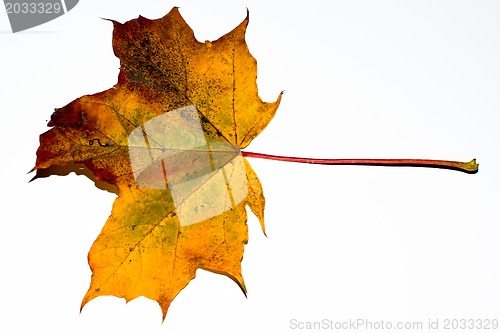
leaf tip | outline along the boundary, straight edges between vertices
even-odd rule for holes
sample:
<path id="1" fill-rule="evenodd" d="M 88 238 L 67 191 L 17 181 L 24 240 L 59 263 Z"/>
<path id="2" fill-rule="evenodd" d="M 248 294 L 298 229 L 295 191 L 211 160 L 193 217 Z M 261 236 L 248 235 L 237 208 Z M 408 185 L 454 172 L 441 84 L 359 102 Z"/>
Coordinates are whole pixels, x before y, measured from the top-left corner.
<path id="1" fill-rule="evenodd" d="M 102 17 L 99 17 L 103 20 L 112 22 L 114 26 L 118 25 L 122 25 L 121 23 L 115 20 Z"/>
<path id="2" fill-rule="evenodd" d="M 80 307 L 80 314 L 82 313 L 83 309 L 88 302 L 89 300 L 86 296 L 82 301 Z"/>
<path id="3" fill-rule="evenodd" d="M 247 290 L 244 282 L 242 280 L 240 285 L 239 281 L 238 283 L 237 283 L 243 293 L 246 299 L 247 298 L 248 300 Z"/>
<path id="4" fill-rule="evenodd" d="M 284 90 L 282 91 L 281 91 L 275 103 L 277 103 L 279 105 L 281 101 L 283 95 L 286 91 Z"/>
<path id="5" fill-rule="evenodd" d="M 171 304 L 171 300 L 167 300 L 164 298 L 160 297 L 157 301 L 161 309 L 162 313 L 162 324 L 163 324 L 166 318 L 170 304 Z"/>
<path id="6" fill-rule="evenodd" d="M 265 237 L 268 238 L 265 227 L 263 212 L 264 213 L 262 210 L 262 214 L 259 214 L 258 219 L 260 223 L 262 231 Z"/>

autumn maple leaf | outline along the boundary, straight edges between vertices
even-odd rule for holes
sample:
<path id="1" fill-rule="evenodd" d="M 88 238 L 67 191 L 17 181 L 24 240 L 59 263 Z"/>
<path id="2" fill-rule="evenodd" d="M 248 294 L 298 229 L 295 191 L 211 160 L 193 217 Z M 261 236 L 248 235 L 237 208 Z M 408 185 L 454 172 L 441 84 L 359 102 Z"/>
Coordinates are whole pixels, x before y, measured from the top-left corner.
<path id="1" fill-rule="evenodd" d="M 408 165 L 447 168 L 473 173 L 478 172 L 475 159 L 468 163 L 449 161 L 402 159 L 395 160 L 345 159 L 318 159 L 276 156 L 242 151 L 271 121 L 279 105 L 281 93 L 273 103 L 263 102 L 259 97 L 256 83 L 257 71 L 256 62 L 249 52 L 245 39 L 248 16 L 232 31 L 213 42 L 199 43 L 192 30 L 174 7 L 163 19 L 151 20 L 141 17 L 122 24 L 113 20 L 113 49 L 121 64 L 117 85 L 97 94 L 83 96 L 54 112 L 48 125 L 54 127 L 41 135 L 36 164 L 37 178 L 49 175 L 52 168 L 85 165 L 96 180 L 113 186 L 118 196 L 113 205 L 112 213 L 91 248 L 88 257 L 92 273 L 91 284 L 82 301 L 82 307 L 97 296 L 112 295 L 130 300 L 140 296 L 145 296 L 158 302 L 165 317 L 172 300 L 193 279 L 198 268 L 226 275 L 232 279 L 246 292 L 241 267 L 244 246 L 248 238 L 246 205 L 257 216 L 264 232 L 264 199 L 261 183 L 244 156 L 320 164 Z"/>
<path id="2" fill-rule="evenodd" d="M 248 238 L 246 205 L 256 214 L 264 230 L 264 199 L 260 182 L 255 173 L 240 152 L 266 127 L 276 112 L 281 96 L 274 103 L 265 103 L 259 98 L 256 84 L 257 66 L 244 40 L 248 17 L 232 31 L 213 42 L 199 43 L 192 30 L 174 7 L 163 19 L 151 20 L 141 17 L 122 24 L 113 20 L 113 49 L 121 64 L 118 82 L 113 88 L 93 95 L 83 96 L 54 112 L 48 125 L 54 127 L 41 135 L 35 170 L 73 163 L 82 164 L 89 168 L 97 179 L 116 186 L 118 195 L 109 218 L 90 250 L 88 258 L 92 273 L 91 285 L 82 302 L 82 307 L 98 295 L 112 295 L 131 300 L 141 295 L 159 302 L 164 318 L 172 300 L 195 276 L 196 269 L 201 268 L 229 276 L 246 292 L 241 266 L 244 245 Z"/>

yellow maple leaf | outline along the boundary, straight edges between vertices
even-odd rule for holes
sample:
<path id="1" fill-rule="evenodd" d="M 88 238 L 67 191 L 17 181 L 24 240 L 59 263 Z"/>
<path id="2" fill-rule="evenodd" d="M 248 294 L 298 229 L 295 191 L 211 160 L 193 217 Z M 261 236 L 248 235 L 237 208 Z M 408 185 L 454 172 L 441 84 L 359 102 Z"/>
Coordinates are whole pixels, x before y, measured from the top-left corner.
<path id="1" fill-rule="evenodd" d="M 121 63 L 118 83 L 110 89 L 96 94 L 83 96 L 55 111 L 48 126 L 54 127 L 41 135 L 36 164 L 37 178 L 57 173 L 54 168 L 60 167 L 81 173 L 77 166 L 86 165 L 97 185 L 108 184 L 118 196 L 114 203 L 111 215 L 91 248 L 88 258 L 92 273 L 91 284 L 82 302 L 82 307 L 97 296 L 106 295 L 122 297 L 128 301 L 140 296 L 145 296 L 158 302 L 165 317 L 172 300 L 194 277 L 197 269 L 201 268 L 229 276 L 246 293 L 241 267 L 244 247 L 248 238 L 246 205 L 259 218 L 264 233 L 264 198 L 261 183 L 244 156 L 305 163 L 352 165 L 413 166 L 453 169 L 468 173 L 477 173 L 477 161 L 463 162 L 421 159 L 323 159 L 279 156 L 242 151 L 271 121 L 281 100 L 281 93 L 275 102 L 265 103 L 259 97 L 256 83 L 257 66 L 244 40 L 248 17 L 232 31 L 213 42 L 199 43 L 176 7 L 163 18 L 152 20 L 141 17 L 122 24 L 114 21 L 113 48 Z"/>
<path id="2" fill-rule="evenodd" d="M 145 296 L 160 303 L 164 318 L 173 299 L 195 276 L 196 269 L 201 268 L 226 275 L 235 281 L 246 292 L 241 267 L 243 251 L 248 238 L 246 204 L 257 215 L 264 230 L 264 198 L 260 182 L 241 152 L 268 124 L 276 112 L 281 96 L 274 103 L 265 103 L 259 98 L 256 84 L 257 66 L 244 40 L 248 17 L 232 31 L 213 42 L 199 43 L 193 32 L 175 8 L 163 18 L 152 20 L 141 17 L 122 24 L 114 21 L 113 49 L 121 64 L 118 83 L 110 89 L 97 94 L 83 96 L 54 112 L 49 123 L 53 128 L 41 135 L 35 170 L 39 171 L 56 166 L 66 166 L 73 163 L 86 165 L 97 179 L 116 186 L 118 196 L 113 205 L 112 213 L 91 248 L 88 258 L 92 273 L 91 284 L 82 302 L 82 307 L 97 296 L 112 295 L 124 298 L 128 301 L 140 296 Z"/>

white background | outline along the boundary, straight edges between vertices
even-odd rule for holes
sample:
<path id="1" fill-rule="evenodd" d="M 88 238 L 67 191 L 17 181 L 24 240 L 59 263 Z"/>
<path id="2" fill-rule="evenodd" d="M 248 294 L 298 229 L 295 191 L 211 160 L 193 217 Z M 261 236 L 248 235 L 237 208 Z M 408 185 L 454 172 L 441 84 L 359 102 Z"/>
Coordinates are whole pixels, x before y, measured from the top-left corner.
<path id="1" fill-rule="evenodd" d="M 0 91 L 2 204 L 0 226 L 0 332 L 291 332 L 290 319 L 304 321 L 366 319 L 373 321 L 424 321 L 449 318 L 500 319 L 500 159 L 499 155 L 500 65 L 500 2 L 496 1 L 288 1 L 109 1 L 83 0 L 65 16 L 27 31 L 12 35 L 6 13 L 0 13 Z M 217 39 L 244 19 L 247 6 L 251 13 L 246 41 L 258 63 L 260 97 L 272 102 L 281 90 L 287 90 L 277 114 L 266 130 L 248 147 L 247 151 L 306 157 L 345 158 L 425 158 L 467 161 L 477 157 L 481 170 L 474 175 L 439 169 L 306 165 L 254 159 L 250 161 L 264 185 L 268 239 L 261 232 L 255 216 L 249 219 L 250 239 L 242 262 L 248 300 L 228 277 L 199 270 L 196 278 L 175 299 L 163 324 L 159 305 L 142 297 L 127 304 L 123 299 L 102 296 L 90 302 L 80 314 L 80 302 L 91 280 L 86 254 L 110 213 L 115 195 L 99 190 L 84 176 L 49 177 L 29 183 L 39 137 L 54 110 L 81 96 L 106 90 L 116 84 L 119 64 L 111 48 L 112 24 L 100 17 L 124 22 L 142 15 L 150 19 L 162 17 L 176 4 L 200 41 Z"/>

